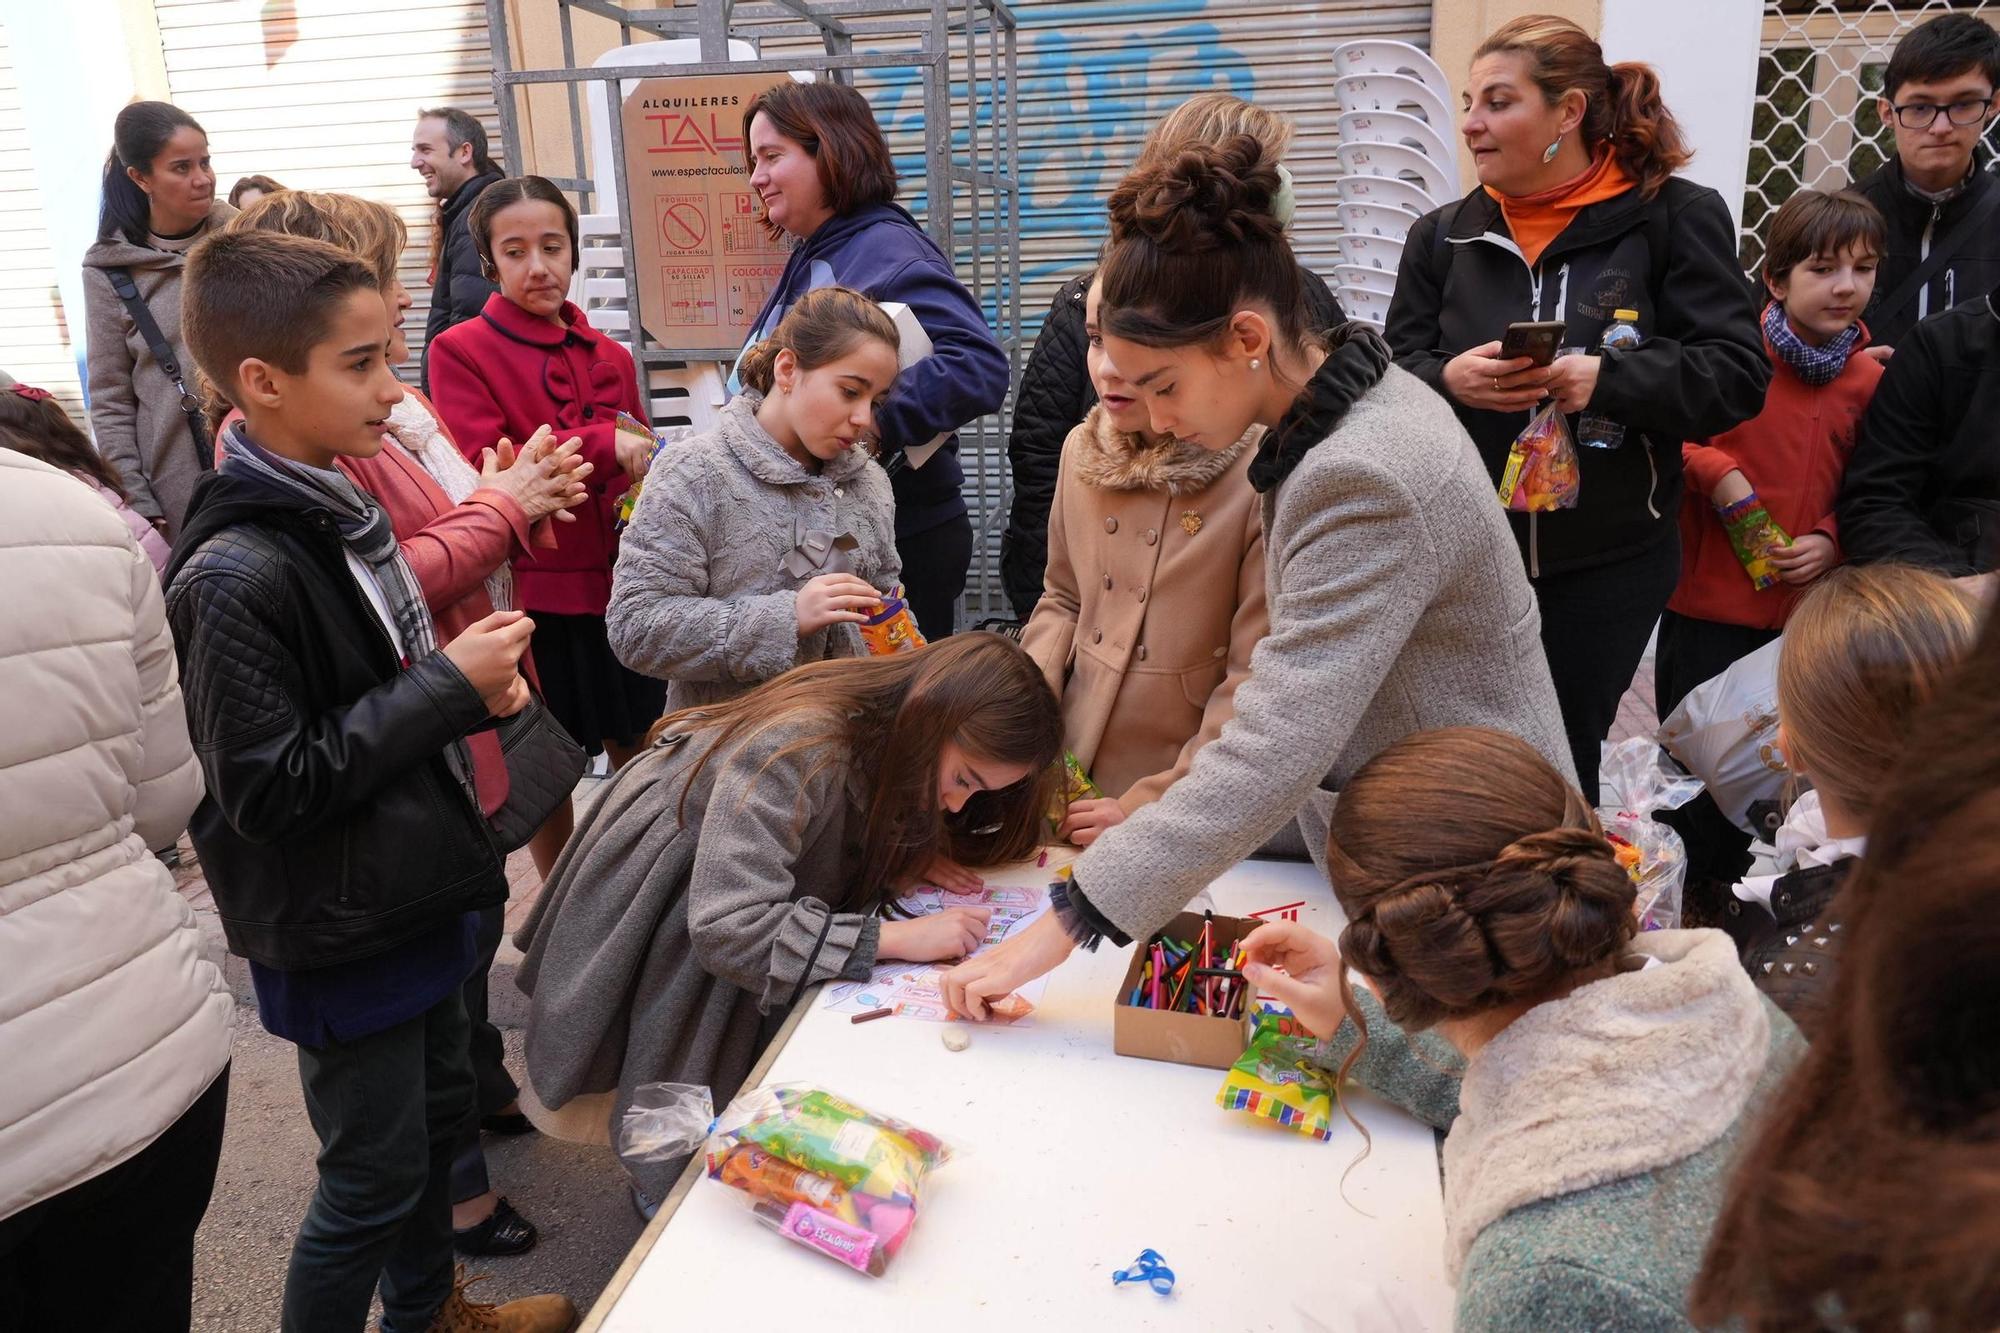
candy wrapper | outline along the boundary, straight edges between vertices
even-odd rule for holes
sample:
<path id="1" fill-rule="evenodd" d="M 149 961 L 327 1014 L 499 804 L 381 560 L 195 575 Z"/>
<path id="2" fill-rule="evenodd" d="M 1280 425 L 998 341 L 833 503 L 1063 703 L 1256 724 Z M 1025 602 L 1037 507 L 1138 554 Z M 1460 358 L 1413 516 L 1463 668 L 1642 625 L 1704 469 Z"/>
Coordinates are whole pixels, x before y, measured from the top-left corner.
<path id="1" fill-rule="evenodd" d="M 1701 792 L 1703 783 L 1674 769 L 1659 746 L 1650 737 L 1635 737 L 1619 742 L 1606 754 L 1600 779 L 1617 796 L 1619 806 L 1598 808 L 1597 815 L 1638 892 L 1635 907 L 1641 930 L 1674 929 L 1679 925 L 1686 866 L 1686 851 L 1676 831 L 1652 818 L 1656 811 L 1679 808 Z"/>
<path id="2" fill-rule="evenodd" d="M 876 613 L 859 626 L 864 645 L 870 655 L 888 655 L 916 650 L 926 646 L 926 641 L 904 599 L 902 585 L 897 585 L 894 595 L 884 600 Z"/>
<path id="3" fill-rule="evenodd" d="M 1319 1041 L 1284 1009 L 1268 1008 L 1256 1015 L 1251 1043 L 1232 1067 L 1215 1098 L 1220 1107 L 1262 1117 L 1323 1142 L 1331 1137 L 1334 1106 L 1333 1076 L 1309 1060 Z"/>
<path id="4" fill-rule="evenodd" d="M 1497 493 L 1503 506 L 1518 513 L 1574 508 L 1578 502 L 1580 481 L 1577 456 L 1568 423 L 1552 399 L 1541 407 L 1513 443 Z"/>
<path id="5" fill-rule="evenodd" d="M 1789 548 L 1792 539 L 1770 515 L 1760 498 L 1754 492 L 1731 504 L 1717 507 L 1716 511 L 1724 526 L 1734 551 L 1756 590 L 1771 588 L 1780 581 L 1780 572 L 1771 558 L 1774 553 Z"/>
<path id="6" fill-rule="evenodd" d="M 876 1114 L 822 1089 L 800 1085 L 775 1085 L 740 1094 L 717 1119 L 706 1088 L 661 1083 L 640 1086 L 620 1128 L 618 1150 L 625 1160 L 671 1160 L 704 1149 L 708 1176 L 744 1194 L 760 1221 L 794 1241 L 871 1276 L 883 1276 L 906 1242 L 914 1223 L 922 1185 L 930 1170 L 951 1159 L 952 1150 L 938 1138 L 904 1122 Z"/>
<path id="7" fill-rule="evenodd" d="M 1059 828 L 1067 816 L 1069 805 L 1078 800 L 1100 798 L 1102 794 L 1074 754 L 1066 751 L 1062 760 L 1059 786 L 1047 816 L 1052 827 Z"/>
<path id="8" fill-rule="evenodd" d="M 621 411 L 615 417 L 615 434 L 621 438 L 635 438 L 652 441 L 650 450 L 647 472 L 649 476 L 667 446 L 692 434 L 692 428 L 687 426 L 672 427 L 656 432 L 628 413 Z M 614 532 L 622 532 L 630 521 L 643 489 L 642 480 L 632 484 L 623 494 L 618 503 Z"/>

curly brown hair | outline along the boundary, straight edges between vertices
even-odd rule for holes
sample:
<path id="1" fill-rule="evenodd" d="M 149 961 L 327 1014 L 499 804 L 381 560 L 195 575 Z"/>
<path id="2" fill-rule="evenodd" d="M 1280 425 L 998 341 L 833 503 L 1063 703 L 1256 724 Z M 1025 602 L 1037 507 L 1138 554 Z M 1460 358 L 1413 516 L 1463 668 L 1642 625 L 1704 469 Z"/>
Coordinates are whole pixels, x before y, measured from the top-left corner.
<path id="1" fill-rule="evenodd" d="M 1412 734 L 1381 752 L 1342 787 L 1329 835 L 1328 870 L 1348 922 L 1339 942 L 1342 959 L 1374 983 L 1390 1018 L 1408 1031 L 1562 993 L 1589 971 L 1614 958 L 1633 937 L 1635 889 L 1585 797 L 1546 759 L 1520 738 L 1487 728 L 1452 728 Z"/>

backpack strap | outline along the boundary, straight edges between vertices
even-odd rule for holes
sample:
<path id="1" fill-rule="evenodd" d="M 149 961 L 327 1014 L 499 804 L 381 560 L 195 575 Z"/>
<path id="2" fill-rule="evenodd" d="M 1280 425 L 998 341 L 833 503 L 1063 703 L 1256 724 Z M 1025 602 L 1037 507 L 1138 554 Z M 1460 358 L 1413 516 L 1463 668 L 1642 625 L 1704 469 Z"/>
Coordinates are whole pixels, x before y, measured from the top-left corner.
<path id="1" fill-rule="evenodd" d="M 112 267 L 105 270 L 114 291 L 120 299 L 162 371 L 173 383 L 179 395 L 179 405 L 187 420 L 201 471 L 213 470 L 211 445 L 200 399 L 191 392 L 171 347 L 138 290 L 129 268 Z"/>
<path id="2" fill-rule="evenodd" d="M 1963 243 L 1974 236 L 2000 206 L 2000 184 L 1988 183 L 1980 197 L 1948 234 L 1934 241 L 1928 257 L 1920 264 L 1892 291 L 1873 307 L 1880 317 L 1892 316 L 1914 299 L 1947 263 L 1956 258 Z"/>

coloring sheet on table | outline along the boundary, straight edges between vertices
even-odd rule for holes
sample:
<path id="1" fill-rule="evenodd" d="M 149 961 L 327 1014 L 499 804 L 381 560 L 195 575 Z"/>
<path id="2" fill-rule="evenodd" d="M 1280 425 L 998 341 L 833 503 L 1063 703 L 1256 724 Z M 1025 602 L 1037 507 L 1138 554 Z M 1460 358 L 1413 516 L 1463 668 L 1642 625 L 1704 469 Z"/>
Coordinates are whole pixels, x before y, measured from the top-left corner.
<path id="1" fill-rule="evenodd" d="M 868 982 L 840 981 L 827 984 L 822 1005 L 840 1012 L 857 1013 L 892 1007 L 898 1016 L 940 1022 L 957 1021 L 944 1003 L 939 981 L 944 965 L 894 961 L 878 964 Z M 911 915 L 931 914 L 949 907 L 990 907 L 992 911 L 985 940 L 975 954 L 996 944 L 1048 910 L 1048 897 L 1045 889 L 990 884 L 981 890 L 963 893 L 926 886 L 900 900 L 899 908 Z M 1025 985 L 1018 993 L 1037 1006 L 1047 983 L 1045 976 Z M 1026 1026 L 1033 1022 L 1032 1014 L 1013 1025 Z"/>

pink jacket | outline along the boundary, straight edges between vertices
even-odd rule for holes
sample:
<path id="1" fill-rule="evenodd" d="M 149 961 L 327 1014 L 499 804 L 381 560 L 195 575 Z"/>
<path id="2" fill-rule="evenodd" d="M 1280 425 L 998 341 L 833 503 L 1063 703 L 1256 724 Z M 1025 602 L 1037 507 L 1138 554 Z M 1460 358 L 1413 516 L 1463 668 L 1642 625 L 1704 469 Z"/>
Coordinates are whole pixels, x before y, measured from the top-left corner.
<path id="1" fill-rule="evenodd" d="M 151 522 L 131 508 L 129 504 L 116 493 L 97 479 L 81 472 L 71 474 L 96 491 L 104 501 L 112 507 L 126 523 L 139 547 L 158 574 L 163 573 L 172 549 Z"/>

